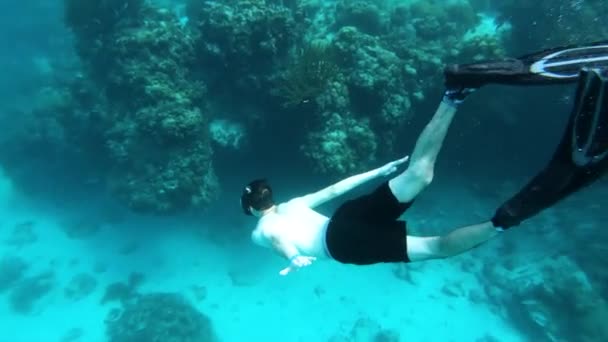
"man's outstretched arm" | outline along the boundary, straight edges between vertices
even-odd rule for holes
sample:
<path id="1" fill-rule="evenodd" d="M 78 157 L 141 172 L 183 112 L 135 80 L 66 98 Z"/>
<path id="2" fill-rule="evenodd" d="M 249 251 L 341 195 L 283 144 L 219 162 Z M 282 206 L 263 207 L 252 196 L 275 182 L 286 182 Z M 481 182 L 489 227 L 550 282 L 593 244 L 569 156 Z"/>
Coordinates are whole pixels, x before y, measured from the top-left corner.
<path id="1" fill-rule="evenodd" d="M 281 256 L 289 261 L 289 265 L 280 271 L 279 274 L 284 276 L 297 269 L 311 265 L 316 258 L 308 256 L 300 255 L 299 251 L 293 244 L 288 242 L 281 238 L 279 234 L 271 233 L 263 237 L 270 241 L 272 249 Z"/>
<path id="2" fill-rule="evenodd" d="M 381 167 L 359 174 L 349 177 L 319 191 L 294 199 L 295 200 L 304 202 L 307 206 L 312 208 L 320 205 L 349 191 L 373 179 L 380 177 L 389 175 L 396 171 L 399 166 L 407 161 L 410 157 L 406 157 L 393 161 Z"/>

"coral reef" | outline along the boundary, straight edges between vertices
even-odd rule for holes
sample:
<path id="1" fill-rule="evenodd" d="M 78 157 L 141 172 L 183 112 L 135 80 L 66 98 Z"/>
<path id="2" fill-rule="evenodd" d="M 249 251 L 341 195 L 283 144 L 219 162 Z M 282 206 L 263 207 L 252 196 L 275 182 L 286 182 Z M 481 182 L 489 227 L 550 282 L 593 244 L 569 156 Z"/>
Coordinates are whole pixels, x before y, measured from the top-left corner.
<path id="1" fill-rule="evenodd" d="M 486 281 L 486 295 L 506 314 L 505 318 L 511 322 L 532 340 L 556 340 L 594 342 L 605 341 L 608 337 L 608 329 L 604 323 L 608 317 L 608 303 L 589 282 L 587 277 L 570 258 L 562 256 L 555 258 L 547 258 L 517 269 L 494 264 L 485 264 L 483 270 Z"/>
<path id="2" fill-rule="evenodd" d="M 130 303 L 125 304 L 119 315 L 112 314 L 106 321 L 108 340 L 112 342 L 134 342 L 139 341 L 162 342 L 211 342 L 216 340 L 214 334 L 211 321 L 208 317 L 194 308 L 183 296 L 173 293 L 153 293 L 142 295 Z"/>
<path id="3" fill-rule="evenodd" d="M 324 119 L 325 124 L 323 130 L 318 132 L 313 131 L 307 137 L 308 143 L 302 147 L 305 154 L 313 161 L 317 171 L 324 173 L 335 173 L 342 174 L 360 171 L 361 165 L 364 165 L 374 160 L 377 146 L 375 134 L 371 129 L 369 125 L 369 121 L 365 119 L 358 119 L 349 114 L 343 115 L 336 113 L 327 113 Z"/>
<path id="4" fill-rule="evenodd" d="M 370 157 L 369 148 L 359 153 L 346 153 L 338 163 L 332 155 L 324 155 L 319 146 L 314 146 L 328 130 L 326 121 L 329 113 L 352 113 L 355 117 L 367 120 L 370 133 L 365 139 L 382 134 L 382 139 L 361 142 L 360 137 L 342 141 L 341 146 L 347 146 L 344 150 L 355 151 L 359 148 L 352 144 L 362 144 L 367 147 L 374 145 L 374 156 L 393 154 L 398 136 L 417 110 L 425 109 L 427 94 L 438 91 L 442 83 L 442 71 L 445 64 L 455 61 L 495 58 L 504 55 L 502 40 L 506 30 L 480 30 L 481 24 L 487 25 L 468 2 L 417 1 L 389 6 L 380 2 L 338 2 L 336 9 L 337 21 L 332 25 L 333 45 L 337 58 L 338 64 L 343 75 L 340 79 L 347 87 L 340 89 L 330 84 L 324 93 L 317 98 L 319 115 L 313 120 L 324 125 L 308 133 L 303 149 L 317 171 L 331 173 L 350 172 L 371 167 L 374 158 Z M 371 22 L 375 29 L 364 26 Z M 325 138 L 335 140 L 336 136 Z"/>
<path id="5" fill-rule="evenodd" d="M 271 78 L 278 63 L 289 55 L 301 32 L 301 24 L 296 21 L 295 12 L 289 8 L 279 4 L 267 4 L 263 1 L 244 0 L 220 2 L 189 0 L 187 14 L 196 37 L 197 55 L 205 69 L 205 78 L 210 85 L 210 91 L 223 97 L 227 88 L 232 93 L 238 93 L 240 97 L 255 102 L 268 98 Z"/>
<path id="6" fill-rule="evenodd" d="M 0 159 L 17 187 L 27 195 L 47 194 L 50 178 L 53 185 L 65 191 L 69 191 L 101 177 L 108 168 L 104 150 L 103 127 L 98 126 L 103 115 L 103 102 L 95 88 L 77 71 L 73 71 L 69 76 L 59 74 L 54 76 L 57 80 L 53 86 L 46 86 L 30 94 L 31 104 L 12 113 L 18 118 L 18 122 L 8 135 L 7 141 L 0 141 Z M 40 178 L 40 172 L 42 168 L 47 178 Z"/>
<path id="7" fill-rule="evenodd" d="M 345 27 L 338 32 L 336 38 L 336 46 L 344 60 L 348 60 L 351 67 L 347 82 L 353 110 L 371 118 L 381 121 L 387 126 L 400 126 L 410 115 L 411 99 L 407 89 L 413 93 L 418 91 L 416 83 L 411 81 L 416 75 L 416 70 L 409 66 L 378 38 L 364 35 L 351 27 Z"/>
<path id="8" fill-rule="evenodd" d="M 376 2 L 371 1 L 355 0 L 341 0 L 336 2 L 336 8 L 335 19 L 337 28 L 347 26 L 354 27 L 358 30 L 366 34 L 373 35 L 378 35 L 386 33 L 387 26 L 383 17 L 383 13 Z"/>
<path id="9" fill-rule="evenodd" d="M 298 139 L 292 146 L 300 146 L 317 172 L 341 174 L 369 168 L 375 159 L 393 153 L 398 139 L 417 111 L 427 110 L 433 94 L 440 92 L 443 66 L 448 62 L 489 58 L 504 54 L 503 39 L 509 28 L 479 15 L 469 2 L 428 0 L 401 2 L 340 0 L 333 2 L 232 0 L 224 2 L 189 0 L 182 14 L 160 7 L 159 3 L 136 0 L 114 0 L 86 3 L 74 0 L 65 0 L 65 24 L 74 33 L 75 45 L 82 67 L 72 78 L 40 95 L 48 103 L 23 116 L 28 125 L 19 135 L 25 143 L 0 157 L 44 153 L 47 159 L 67 158 L 80 162 L 70 166 L 70 171 L 106 187 L 129 208 L 140 212 L 169 213 L 207 206 L 219 193 L 219 181 L 214 170 L 214 149 L 240 148 L 244 132 L 266 136 L 278 127 L 276 118 L 285 119 L 287 134 Z M 22 170 L 13 159 L 9 159 L 7 171 L 11 177 Z M 247 139 L 252 145 L 264 139 Z M 240 113 L 231 116 L 222 113 Z"/>
<path id="10" fill-rule="evenodd" d="M 208 120 L 205 111 L 205 85 L 193 77 L 192 69 L 195 62 L 195 41 L 172 12 L 138 1 L 115 1 L 111 3 L 82 4 L 72 1 L 66 3 L 66 21 L 76 36 L 78 52 L 97 88 L 105 90 L 106 105 L 100 118 L 105 140 L 106 154 L 112 167 L 109 171 L 107 183 L 116 195 L 132 209 L 146 212 L 167 213 L 207 204 L 213 199 L 218 190 L 218 184 L 212 166 L 210 140 L 207 128 Z M 86 23 L 72 19 L 72 13 L 85 10 L 91 14 Z M 113 11 L 106 10 L 109 5 Z M 97 29 L 90 29 L 97 24 Z"/>

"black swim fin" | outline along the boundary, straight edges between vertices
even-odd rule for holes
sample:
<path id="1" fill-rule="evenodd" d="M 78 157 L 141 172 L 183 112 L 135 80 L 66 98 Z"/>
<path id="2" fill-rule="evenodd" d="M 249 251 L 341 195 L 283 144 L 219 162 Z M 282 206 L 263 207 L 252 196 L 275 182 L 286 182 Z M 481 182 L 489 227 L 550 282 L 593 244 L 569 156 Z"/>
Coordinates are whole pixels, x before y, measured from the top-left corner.
<path id="1" fill-rule="evenodd" d="M 593 167 L 594 164 L 600 163 L 608 157 L 608 68 L 602 70 L 590 69 L 583 69 L 581 72 L 581 80 L 578 87 L 576 101 L 574 107 L 574 117 L 572 125 L 572 138 L 573 162 L 580 167 Z"/>
<path id="2" fill-rule="evenodd" d="M 533 53 L 517 58 L 493 61 L 486 61 L 469 64 L 461 64 L 449 65 L 444 70 L 445 82 L 447 89 L 478 88 L 486 84 L 525 85 L 543 85 L 575 82 L 578 78 L 581 68 L 608 68 L 608 41 L 601 41 L 589 44 L 554 48 Z"/>
<path id="3" fill-rule="evenodd" d="M 579 82 L 576 94 L 576 99 L 567 128 L 559 145 L 549 164 L 515 195 L 499 207 L 492 219 L 493 224 L 504 229 L 517 225 L 586 186 L 590 185 L 608 171 L 608 69 L 583 69 L 578 75 Z"/>

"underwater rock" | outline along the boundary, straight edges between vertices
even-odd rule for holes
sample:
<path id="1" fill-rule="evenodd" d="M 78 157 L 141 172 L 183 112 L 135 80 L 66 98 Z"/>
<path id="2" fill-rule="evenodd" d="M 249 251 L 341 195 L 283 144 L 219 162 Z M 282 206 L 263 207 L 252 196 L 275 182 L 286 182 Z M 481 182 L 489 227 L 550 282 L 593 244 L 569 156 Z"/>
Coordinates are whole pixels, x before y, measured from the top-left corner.
<path id="1" fill-rule="evenodd" d="M 19 257 L 13 256 L 4 256 L 0 261 L 0 293 L 8 289 L 22 279 L 23 275 L 27 269 L 28 265 L 25 260 Z"/>
<path id="2" fill-rule="evenodd" d="M 67 298 L 74 301 L 78 301 L 88 296 L 95 291 L 98 283 L 96 279 L 92 276 L 86 273 L 82 273 L 74 276 L 69 282 L 67 286 L 64 290 L 64 293 Z"/>
<path id="3" fill-rule="evenodd" d="M 195 300 L 198 302 L 204 301 L 207 297 L 207 293 L 208 291 L 205 285 L 193 285 L 191 287 Z"/>
<path id="4" fill-rule="evenodd" d="M 85 239 L 89 238 L 98 233 L 101 228 L 100 224 L 96 222 L 90 221 L 86 219 L 83 219 L 68 223 L 61 224 L 61 228 L 66 234 L 70 239 Z"/>
<path id="5" fill-rule="evenodd" d="M 69 267 L 74 268 L 80 264 L 80 259 L 76 257 L 74 257 L 70 259 L 68 263 Z"/>
<path id="6" fill-rule="evenodd" d="M 482 292 L 478 290 L 470 290 L 468 294 L 468 300 L 472 303 L 480 305 L 485 303 L 484 302 L 487 300 Z"/>
<path id="7" fill-rule="evenodd" d="M 255 285 L 259 280 L 259 276 L 254 272 L 248 271 L 244 268 L 242 269 L 232 269 L 228 271 L 228 276 L 231 281 L 231 285 L 237 287 L 250 287 Z"/>
<path id="8" fill-rule="evenodd" d="M 144 274 L 136 272 L 132 272 L 129 276 L 128 282 L 116 282 L 111 284 L 106 287 L 104 294 L 100 302 L 102 305 L 107 303 L 117 301 L 115 302 L 125 303 L 137 297 L 138 293 L 137 291 L 140 285 L 144 280 Z"/>
<path id="9" fill-rule="evenodd" d="M 493 299 L 495 304 L 501 308 L 507 319 L 531 340 L 597 341 L 608 341 L 608 326 L 604 323 L 608 314 L 608 303 L 590 283 L 585 273 L 569 257 L 561 256 L 554 258 L 545 258 L 518 268 L 508 269 L 501 265 L 493 264 L 484 264 L 484 276 L 487 284 L 485 288 L 493 292 L 487 293 L 487 297 Z"/>
<path id="10" fill-rule="evenodd" d="M 133 298 L 136 294 L 135 290 L 126 283 L 119 282 L 115 282 L 107 286 L 104 294 L 100 302 L 102 305 L 111 302 L 115 301 L 120 302 L 125 302 Z"/>
<path id="11" fill-rule="evenodd" d="M 108 270 L 108 266 L 105 262 L 99 261 L 97 261 L 93 266 L 93 272 L 99 274 L 104 273 Z"/>
<path id="12" fill-rule="evenodd" d="M 83 342 L 85 341 L 81 338 L 85 335 L 83 329 L 79 328 L 73 328 L 66 332 L 62 338 L 61 337 L 60 342 Z"/>
<path id="13" fill-rule="evenodd" d="M 108 342 L 170 341 L 175 342 L 209 342 L 216 341 L 215 335 L 210 318 L 199 311 L 186 300 L 182 295 L 174 293 L 153 293 L 143 295 L 131 303 L 127 303 L 119 313 L 115 311 L 111 312 L 109 317 L 105 320 Z"/>
<path id="14" fill-rule="evenodd" d="M 408 265 L 404 264 L 396 264 L 391 267 L 392 272 L 395 277 L 408 283 L 415 286 L 416 282 L 413 280 L 412 273 L 413 270 L 408 267 Z"/>
<path id="15" fill-rule="evenodd" d="M 448 284 L 444 284 L 441 290 L 441 292 L 445 295 L 452 297 L 463 297 L 465 296 L 465 292 L 463 288 L 461 283 L 450 283 Z"/>
<path id="16" fill-rule="evenodd" d="M 130 241 L 124 245 L 119 249 L 119 253 L 123 255 L 129 255 L 135 252 L 139 249 L 139 243 L 135 241 Z"/>
<path id="17" fill-rule="evenodd" d="M 245 128 L 241 123 L 224 119 L 213 119 L 209 125 L 209 132 L 213 141 L 220 146 L 223 147 L 235 149 L 239 149 L 245 138 Z"/>
<path id="18" fill-rule="evenodd" d="M 19 248 L 35 243 L 39 239 L 34 229 L 36 224 L 34 221 L 25 221 L 19 223 L 15 225 L 9 237 L 4 241 L 7 245 Z"/>
<path id="19" fill-rule="evenodd" d="M 395 330 L 383 329 L 375 335 L 373 341 L 376 342 L 400 342 L 400 333 Z"/>
<path id="20" fill-rule="evenodd" d="M 489 334 L 487 334 L 482 337 L 478 338 L 475 342 L 499 342 L 502 340 Z"/>
<path id="21" fill-rule="evenodd" d="M 257 284 L 261 281 L 261 273 L 256 270 L 256 257 L 248 256 L 244 250 L 241 254 L 242 258 L 237 262 L 230 265 L 227 270 L 227 275 L 231 281 L 231 285 L 237 287 L 248 287 L 253 286 Z"/>
<path id="22" fill-rule="evenodd" d="M 52 270 L 39 275 L 25 278 L 17 283 L 13 288 L 9 296 L 9 304 L 12 311 L 18 314 L 27 314 L 31 313 L 37 301 L 50 292 L 55 285 L 55 276 Z"/>
<path id="23" fill-rule="evenodd" d="M 383 329 L 379 323 L 368 318 L 359 318 L 354 324 L 349 334 L 347 335 L 335 335 L 330 338 L 328 342 L 367 342 L 371 341 L 378 342 L 400 342 L 400 334 L 396 331 L 387 329 Z"/>
<path id="24" fill-rule="evenodd" d="M 322 286 L 318 285 L 316 287 L 315 285 L 313 292 L 317 298 L 321 299 L 325 294 L 326 293 L 325 289 Z"/>

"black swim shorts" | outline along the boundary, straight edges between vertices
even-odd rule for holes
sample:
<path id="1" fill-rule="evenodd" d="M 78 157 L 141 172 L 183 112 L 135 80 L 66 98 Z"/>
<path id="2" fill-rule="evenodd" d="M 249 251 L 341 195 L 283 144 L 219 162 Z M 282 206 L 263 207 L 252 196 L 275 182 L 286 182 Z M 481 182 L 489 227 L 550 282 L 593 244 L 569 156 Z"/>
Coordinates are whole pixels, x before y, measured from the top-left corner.
<path id="1" fill-rule="evenodd" d="M 397 220 L 413 203 L 399 203 L 389 188 L 387 180 L 372 193 L 344 202 L 336 211 L 328 224 L 326 235 L 326 248 L 332 258 L 342 263 L 350 264 L 365 265 L 386 262 L 408 262 L 406 240 L 406 222 Z"/>

